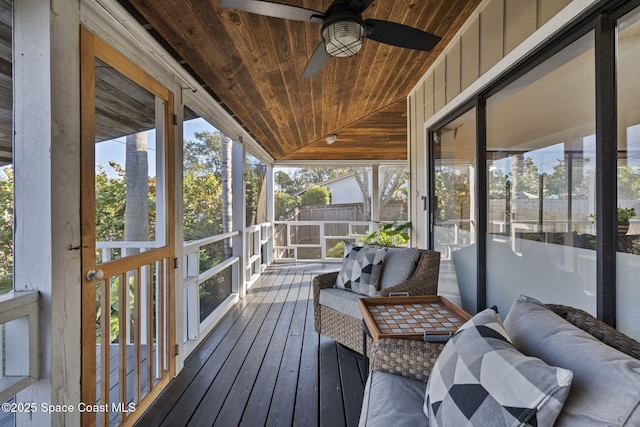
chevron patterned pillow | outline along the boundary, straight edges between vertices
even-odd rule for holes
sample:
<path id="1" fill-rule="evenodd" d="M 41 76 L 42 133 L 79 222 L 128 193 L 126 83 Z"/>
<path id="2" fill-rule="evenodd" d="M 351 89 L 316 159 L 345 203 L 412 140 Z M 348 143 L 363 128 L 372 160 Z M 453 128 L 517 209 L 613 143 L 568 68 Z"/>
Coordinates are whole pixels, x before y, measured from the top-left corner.
<path id="1" fill-rule="evenodd" d="M 336 280 L 336 287 L 350 290 L 354 292 L 369 296 L 374 296 L 379 289 L 379 284 L 382 268 L 382 264 L 387 252 L 385 248 L 354 246 L 350 252 L 344 257 L 341 269 Z"/>
<path id="2" fill-rule="evenodd" d="M 549 366 L 540 359 L 526 356 L 515 349 L 505 331 L 498 313 L 492 308 L 479 313 L 461 327 L 443 349 L 434 366 L 428 381 L 424 409 L 431 427 L 446 426 L 552 426 L 560 411 L 568 394 L 573 375 L 569 370 Z"/>

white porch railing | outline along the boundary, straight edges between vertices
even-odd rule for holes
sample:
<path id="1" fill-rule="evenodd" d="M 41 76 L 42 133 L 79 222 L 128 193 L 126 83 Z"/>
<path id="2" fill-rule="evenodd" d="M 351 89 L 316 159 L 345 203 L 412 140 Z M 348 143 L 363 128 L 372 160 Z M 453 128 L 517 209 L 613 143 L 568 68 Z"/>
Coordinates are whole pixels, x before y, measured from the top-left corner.
<path id="1" fill-rule="evenodd" d="M 31 292 L 13 292 L 0 296 L 0 402 L 3 402 L 38 380 L 39 376 L 39 313 L 38 308 L 39 294 L 36 290 Z M 27 334 L 28 340 L 24 339 Z"/>
<path id="2" fill-rule="evenodd" d="M 245 280 L 247 284 L 248 289 L 261 274 L 272 259 L 272 255 L 268 244 L 271 240 L 272 223 L 262 223 L 245 228 L 246 244 L 247 254 L 246 252 L 247 261 L 245 264 Z"/>
<path id="3" fill-rule="evenodd" d="M 219 310 L 215 310 L 204 319 L 200 321 L 200 285 L 231 267 L 231 295 L 238 293 L 239 257 L 230 256 L 206 269 L 201 272 L 200 253 L 206 246 L 227 241 L 228 246 L 231 247 L 231 239 L 240 233 L 235 231 L 184 243 L 183 250 L 183 263 L 182 286 L 184 294 L 184 317 L 185 321 L 183 326 L 184 342 L 198 340 L 201 334 L 209 330 L 219 316 Z M 218 307 L 222 308 L 227 304 L 222 304 Z"/>
<path id="4" fill-rule="evenodd" d="M 274 255 L 276 260 L 305 261 L 341 261 L 343 254 L 339 252 L 332 255 L 331 249 L 339 245 L 343 240 L 357 243 L 359 238 L 363 237 L 377 229 L 377 223 L 370 221 L 274 221 Z"/>

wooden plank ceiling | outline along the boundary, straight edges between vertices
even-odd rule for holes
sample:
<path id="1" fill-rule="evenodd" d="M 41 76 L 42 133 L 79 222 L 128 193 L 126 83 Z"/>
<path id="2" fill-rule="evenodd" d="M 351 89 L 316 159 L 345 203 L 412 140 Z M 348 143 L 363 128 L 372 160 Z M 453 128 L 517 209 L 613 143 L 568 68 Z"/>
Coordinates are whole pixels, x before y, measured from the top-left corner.
<path id="1" fill-rule="evenodd" d="M 413 51 L 366 40 L 361 51 L 356 56 L 348 58 L 332 58 L 314 78 L 301 79 L 306 63 L 321 40 L 319 24 L 299 22 L 261 16 L 220 7 L 219 0 L 119 0 L 232 114 L 275 160 L 402 160 L 407 158 L 407 123 L 406 96 L 478 4 L 480 0 L 376 0 L 363 14 L 363 18 L 387 20 L 411 26 L 440 36 L 444 39 L 430 52 Z M 329 7 L 331 0 L 278 0 L 282 3 L 323 11 Z M 332 145 L 325 144 L 325 136 L 336 133 L 338 140 Z"/>
<path id="2" fill-rule="evenodd" d="M 0 166 L 11 163 L 12 153 L 12 97 L 13 96 L 12 85 L 12 0 L 0 0 Z"/>
<path id="3" fill-rule="evenodd" d="M 365 40 L 361 51 L 352 58 L 332 58 L 314 78 L 301 79 L 306 63 L 321 40 L 320 25 L 260 16 L 219 7 L 219 0 L 119 0 L 245 128 L 275 160 L 403 160 L 407 158 L 407 123 L 406 96 L 481 0 L 377 0 L 364 12 L 363 17 L 393 21 L 415 27 L 444 37 L 432 52 L 419 52 Z M 0 0 L 0 165 L 10 163 L 12 145 L 11 12 L 12 0 Z M 127 129 L 118 129 L 118 117 L 112 117 L 113 122 L 100 126 L 98 140 L 127 134 Z M 278 0 L 283 3 L 323 11 L 329 7 L 331 0 Z M 124 111 L 128 108 L 105 105 L 98 99 L 98 111 Z M 325 136 L 336 133 L 338 140 L 332 145 L 325 144 Z"/>

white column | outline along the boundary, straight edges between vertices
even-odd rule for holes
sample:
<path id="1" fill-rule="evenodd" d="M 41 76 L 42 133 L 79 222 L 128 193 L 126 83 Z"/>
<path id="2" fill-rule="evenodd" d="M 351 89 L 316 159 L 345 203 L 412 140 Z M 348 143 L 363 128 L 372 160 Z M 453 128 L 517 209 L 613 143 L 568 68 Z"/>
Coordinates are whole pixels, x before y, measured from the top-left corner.
<path id="1" fill-rule="evenodd" d="M 274 220 L 274 171 L 272 165 L 267 165 L 266 174 L 265 178 L 267 182 L 266 181 L 267 203 L 267 222 L 272 224 Z M 269 236 L 269 242 L 264 249 L 266 252 L 265 260 L 265 264 L 270 265 L 273 259 L 273 224 L 270 228 L 271 232 Z"/>
<path id="2" fill-rule="evenodd" d="M 14 63 L 13 67 L 14 103 L 15 230 L 14 235 L 14 281 L 16 291 L 36 290 L 40 292 L 40 381 L 16 395 L 18 402 L 34 402 L 38 404 L 78 404 L 80 397 L 80 325 L 81 315 L 80 214 L 79 31 L 79 0 L 33 0 L 14 2 Z M 31 414 L 17 414 L 17 426 L 80 425 L 79 412 L 47 413 L 39 410 Z"/>
<path id="3" fill-rule="evenodd" d="M 476 184 L 475 165 L 469 165 L 469 177 L 470 199 L 470 206 L 469 210 L 470 220 L 470 239 L 469 244 L 473 244 L 476 243 L 477 220 L 476 213 L 476 204 L 477 204 L 475 187 L 476 189 Z"/>
<path id="4" fill-rule="evenodd" d="M 184 89 L 180 89 L 179 96 L 174 96 L 174 110 L 176 117 L 176 126 L 173 127 L 174 131 L 174 145 L 173 149 L 174 157 L 174 195 L 175 199 L 174 208 L 175 227 L 174 228 L 175 254 L 179 268 L 174 270 L 175 296 L 175 329 L 176 343 L 179 347 L 179 354 L 176 358 L 176 374 L 183 369 L 185 357 L 184 341 L 186 341 L 185 328 L 187 321 L 185 309 L 185 291 L 183 287 L 186 266 L 183 261 L 184 234 L 183 229 L 184 206 L 183 189 L 183 133 L 184 99 L 183 95 Z"/>
<path id="5" fill-rule="evenodd" d="M 249 260 L 245 243 L 246 241 L 245 233 L 246 221 L 246 206 L 245 199 L 246 195 L 244 178 L 245 158 L 244 147 L 242 143 L 234 142 L 232 153 L 232 182 L 233 194 L 232 207 L 233 215 L 232 220 L 233 230 L 239 232 L 239 235 L 233 237 L 233 257 L 239 257 L 238 267 L 234 279 L 234 284 L 238 287 L 237 291 L 240 298 L 244 297 L 246 290 L 245 276 L 246 268 L 245 262 Z"/>
<path id="6" fill-rule="evenodd" d="M 375 163 L 372 167 L 371 190 L 371 221 L 379 221 L 380 215 L 380 201 L 379 178 L 379 165 Z"/>

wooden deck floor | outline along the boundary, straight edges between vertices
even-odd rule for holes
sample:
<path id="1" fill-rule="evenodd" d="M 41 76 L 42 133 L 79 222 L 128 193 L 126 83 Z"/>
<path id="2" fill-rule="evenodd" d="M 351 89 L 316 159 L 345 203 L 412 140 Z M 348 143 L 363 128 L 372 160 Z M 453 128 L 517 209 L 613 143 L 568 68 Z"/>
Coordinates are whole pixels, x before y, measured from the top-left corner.
<path id="1" fill-rule="evenodd" d="M 188 359 L 184 368 L 138 422 L 137 426 L 261 426 L 266 425 L 293 426 L 355 426 L 358 422 L 366 373 L 362 361 L 340 348 L 331 340 L 317 334 L 313 328 L 312 278 L 318 273 L 309 265 L 290 264 L 271 266 L 251 289 L 247 296 L 232 309 Z"/>

